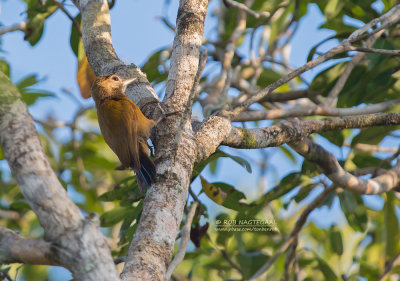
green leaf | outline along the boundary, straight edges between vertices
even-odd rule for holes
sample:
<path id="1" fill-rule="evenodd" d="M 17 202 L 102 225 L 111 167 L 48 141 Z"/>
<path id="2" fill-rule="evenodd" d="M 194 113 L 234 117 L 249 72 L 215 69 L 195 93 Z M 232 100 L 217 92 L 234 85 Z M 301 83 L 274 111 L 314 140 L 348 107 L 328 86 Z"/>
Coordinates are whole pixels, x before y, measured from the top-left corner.
<path id="1" fill-rule="evenodd" d="M 34 104 L 37 100 L 38 98 L 45 97 L 54 97 L 54 95 L 53 93 L 42 91 L 44 92 L 39 92 L 35 93 L 31 92 L 26 93 L 22 93 L 22 98 L 23 100 L 28 106 Z"/>
<path id="2" fill-rule="evenodd" d="M 228 184 L 220 182 L 212 183 L 212 185 L 213 185 L 221 190 L 227 195 L 222 203 L 222 207 L 223 206 L 230 209 L 238 211 L 243 211 L 250 207 L 249 206 L 249 205 L 239 201 L 246 198 L 246 197 L 244 193 L 237 190 L 232 186 Z"/>
<path id="3" fill-rule="evenodd" d="M 224 231 L 220 230 L 218 231 L 217 232 L 217 237 L 216 241 L 218 245 L 224 246 L 226 247 L 229 241 L 229 237 L 230 238 L 233 236 L 234 232 Z M 223 213 L 216 216 L 216 222 L 219 221 L 221 222 L 220 225 L 226 225 L 222 222 L 231 220 L 230 216 L 228 214 L 224 213 Z"/>
<path id="4" fill-rule="evenodd" d="M 44 14 L 37 14 L 31 18 L 26 27 L 25 35 L 24 39 L 28 41 L 31 46 L 37 45 L 35 44 L 41 39 L 43 32 L 44 27 L 44 23 L 46 18 Z"/>
<path id="5" fill-rule="evenodd" d="M 308 184 L 304 186 L 303 186 L 299 191 L 294 197 L 295 202 L 297 203 L 301 201 L 306 198 L 313 189 L 317 186 L 319 186 L 316 184 Z"/>
<path id="6" fill-rule="evenodd" d="M 382 159 L 372 156 L 371 153 L 363 152 L 357 152 L 352 160 L 355 165 L 357 165 L 358 168 L 375 167 L 379 166 L 379 165 L 382 161 Z"/>
<path id="7" fill-rule="evenodd" d="M 284 154 L 294 163 L 296 163 L 296 159 L 293 154 L 288 148 L 284 146 L 281 146 L 279 147 Z"/>
<path id="8" fill-rule="evenodd" d="M 231 159 L 239 164 L 243 167 L 250 173 L 252 172 L 250 163 L 246 160 L 238 156 L 233 156 L 226 153 L 218 149 L 218 150 L 211 155 L 207 159 L 195 164 L 193 170 L 191 178 L 191 183 L 197 177 L 208 164 L 216 160 L 221 157 L 226 158 L 226 157 Z"/>
<path id="9" fill-rule="evenodd" d="M 159 70 L 160 60 L 161 53 L 167 49 L 165 49 L 164 48 L 154 53 L 148 58 L 146 63 L 142 66 L 142 71 L 146 74 L 149 81 L 153 83 L 157 84 L 163 81 L 166 81 L 168 74 L 164 72 L 160 72 Z"/>
<path id="10" fill-rule="evenodd" d="M 139 220 L 143 207 L 143 201 L 144 200 L 140 201 L 136 207 L 134 207 L 134 210 L 127 215 L 124 219 L 121 227 L 119 235 L 121 239 L 120 244 L 126 243 L 126 242 L 130 243 L 132 239 L 132 238 L 131 234 L 134 229 L 132 229 L 134 225 L 131 224 L 136 220 L 135 224 L 137 224 Z"/>
<path id="11" fill-rule="evenodd" d="M 372 144 L 375 145 L 380 143 L 384 137 L 385 137 L 391 132 L 400 128 L 400 126 L 381 126 L 377 127 L 374 127 L 368 128 L 361 130 L 361 132 L 353 138 L 351 143 L 351 147 L 353 147 L 358 143 Z"/>
<path id="12" fill-rule="evenodd" d="M 343 244 L 341 232 L 337 226 L 332 226 L 330 229 L 329 235 L 330 245 L 332 250 L 338 255 L 342 255 L 343 253 Z"/>
<path id="13" fill-rule="evenodd" d="M 116 200 L 121 200 L 121 204 L 126 205 L 124 204 L 129 204 L 137 201 L 145 197 L 140 192 L 136 180 L 136 176 L 131 176 L 123 180 L 110 191 L 106 192 L 99 196 L 99 200 L 106 202 L 112 202 Z"/>
<path id="14" fill-rule="evenodd" d="M 23 78 L 19 81 L 16 84 L 17 87 L 21 93 L 27 92 L 26 91 L 27 88 L 36 84 L 40 81 L 37 77 L 37 74 L 33 74 L 28 76 L 27 76 Z"/>
<path id="15" fill-rule="evenodd" d="M 395 206 L 396 202 L 396 199 L 392 193 L 386 193 L 387 197 L 384 206 L 384 220 L 385 232 L 386 256 L 389 260 L 393 259 L 400 249 L 399 243 L 400 239 L 399 224 L 396 214 Z"/>
<path id="16" fill-rule="evenodd" d="M 76 56 L 77 58 L 78 56 L 79 44 L 81 36 L 80 35 L 77 29 L 74 24 L 75 23 L 71 23 L 71 28 L 70 41 L 70 45 L 73 52 Z M 75 20 L 79 23 L 81 23 L 81 14 L 79 13 L 75 18 Z"/>
<path id="17" fill-rule="evenodd" d="M 336 17 L 341 10 L 343 6 L 343 1 L 337 0 L 330 0 L 326 6 L 324 12 L 324 14 L 327 19 L 334 18 Z"/>
<path id="18" fill-rule="evenodd" d="M 268 261 L 269 258 L 270 257 L 260 252 L 241 252 L 237 257 L 238 262 L 243 273 L 243 276 L 245 280 L 247 280 L 262 266 Z"/>
<path id="19" fill-rule="evenodd" d="M 281 76 L 281 75 L 269 68 L 264 68 L 261 73 L 259 78 L 257 81 L 257 85 L 263 88 L 273 83 L 282 77 Z"/>
<path id="20" fill-rule="evenodd" d="M 326 281 L 335 281 L 338 279 L 336 275 L 329 265 L 323 260 L 317 256 L 318 266 L 320 270 L 324 276 Z"/>
<path id="21" fill-rule="evenodd" d="M 279 184 L 271 189 L 271 190 L 261 197 L 266 201 L 264 202 L 270 202 L 276 199 L 281 197 L 289 192 L 299 185 L 301 183 L 300 174 L 296 172 L 289 174 L 283 178 Z"/>
<path id="22" fill-rule="evenodd" d="M 101 226 L 104 227 L 108 227 L 112 226 L 121 221 L 132 212 L 136 209 L 135 208 L 131 206 L 127 206 L 129 207 L 117 207 L 112 210 L 109 211 L 102 214 L 100 218 Z"/>
<path id="23" fill-rule="evenodd" d="M 19 201 L 11 203 L 10 207 L 10 210 L 14 210 L 19 212 L 23 212 L 27 211 L 31 209 L 28 203 L 27 203 L 23 201 Z"/>
<path id="24" fill-rule="evenodd" d="M 329 140 L 329 141 L 337 146 L 341 147 L 342 146 L 345 139 L 342 133 L 343 132 L 334 131 L 330 132 L 322 132 L 318 134 L 325 138 Z"/>
<path id="25" fill-rule="evenodd" d="M 350 226 L 355 230 L 360 232 L 364 232 L 366 230 L 368 219 L 365 206 L 361 196 L 347 191 L 345 191 L 339 195 L 340 203 L 341 203 L 341 207 Z"/>
<path id="26" fill-rule="evenodd" d="M 7 61 L 6 61 L 2 59 L 0 59 L 0 71 L 4 72 L 3 73 L 9 77 L 10 77 L 10 66 Z"/>
<path id="27" fill-rule="evenodd" d="M 24 39 L 26 40 L 33 46 L 39 41 L 42 36 L 44 27 L 45 20 L 55 12 L 59 7 L 51 0 L 44 1 L 44 5 L 41 1 L 35 0 L 25 0 L 27 4 L 27 24 L 25 30 L 25 35 Z"/>

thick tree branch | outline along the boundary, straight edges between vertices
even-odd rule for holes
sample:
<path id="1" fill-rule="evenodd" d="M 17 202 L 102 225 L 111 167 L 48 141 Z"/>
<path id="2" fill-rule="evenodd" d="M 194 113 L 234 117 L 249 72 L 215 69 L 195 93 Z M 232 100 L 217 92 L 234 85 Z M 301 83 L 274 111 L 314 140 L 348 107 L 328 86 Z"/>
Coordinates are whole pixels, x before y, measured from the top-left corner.
<path id="1" fill-rule="evenodd" d="M 111 38 L 110 15 L 107 0 L 73 0 L 74 4 L 78 7 L 82 15 L 82 37 L 86 55 L 90 64 L 96 75 L 101 75 L 109 73 L 115 73 L 124 78 L 137 78 L 137 81 L 129 86 L 126 92 L 127 96 L 131 99 L 141 108 L 145 115 L 156 120 L 160 116 L 162 111 L 158 105 L 159 101 L 153 89 L 150 85 L 146 77 L 137 66 L 133 64 L 129 65 L 125 65 L 118 57 L 113 47 Z"/>
<path id="2" fill-rule="evenodd" d="M 110 250 L 105 239 L 98 229 L 98 222 L 92 218 L 84 219 L 76 205 L 70 200 L 64 188 L 58 180 L 50 165 L 48 160 L 43 151 L 31 117 L 28 112 L 26 106 L 21 100 L 17 89 L 5 74 L 0 73 L 0 142 L 4 156 L 7 160 L 13 175 L 24 197 L 38 217 L 39 221 L 45 232 L 45 239 L 53 244 L 53 262 L 67 267 L 72 273 L 76 280 L 118 280 L 118 276 L 110 254 Z"/>
<path id="3" fill-rule="evenodd" d="M 19 235 L 13 231 L 6 228 L 0 226 L 0 264 L 19 263 L 42 265 L 59 265 L 51 258 L 53 255 L 52 244 L 42 239 L 33 239 L 23 238 Z"/>
<path id="4" fill-rule="evenodd" d="M 156 136 L 154 144 L 156 149 L 156 164 L 157 175 L 156 182 L 147 192 L 140 221 L 129 250 L 125 266 L 122 275 L 122 280 L 164 280 L 168 264 L 173 253 L 173 249 L 182 218 L 192 171 L 196 155 L 196 144 L 193 138 L 193 134 L 189 118 L 181 127 L 181 119 L 184 113 L 192 89 L 195 83 L 195 77 L 198 69 L 201 44 L 205 18 L 208 4 L 208 0 L 181 0 L 179 6 L 176 31 L 171 59 L 171 64 L 164 101 L 167 112 L 165 117 L 156 128 Z M 178 143 L 174 143 L 176 134 L 182 128 L 182 134 Z M 173 158 L 174 147 L 179 147 Z"/>
<path id="5" fill-rule="evenodd" d="M 204 121 L 201 125 L 199 129 L 196 134 L 197 152 L 196 162 L 199 162 L 209 157 L 227 137 L 232 132 L 233 128 L 230 121 L 228 119 L 216 116 L 212 116 Z"/>
<path id="6" fill-rule="evenodd" d="M 336 185 L 350 191 L 362 194 L 380 194 L 392 190 L 400 185 L 400 160 L 397 165 L 380 176 L 367 180 L 359 178 L 344 170 L 333 155 L 307 138 L 306 140 L 295 143 L 288 144 L 297 152 L 303 156 L 308 160 L 316 164 L 327 177 Z"/>
<path id="7" fill-rule="evenodd" d="M 386 114 L 373 114 L 354 116 L 330 118 L 315 120 L 285 122 L 265 128 L 249 129 L 230 127 L 230 132 L 226 139 L 221 144 L 232 147 L 250 149 L 279 146 L 280 145 L 301 140 L 313 133 L 324 132 L 352 128 L 364 128 L 374 126 L 400 125 L 400 114 L 392 113 Z"/>

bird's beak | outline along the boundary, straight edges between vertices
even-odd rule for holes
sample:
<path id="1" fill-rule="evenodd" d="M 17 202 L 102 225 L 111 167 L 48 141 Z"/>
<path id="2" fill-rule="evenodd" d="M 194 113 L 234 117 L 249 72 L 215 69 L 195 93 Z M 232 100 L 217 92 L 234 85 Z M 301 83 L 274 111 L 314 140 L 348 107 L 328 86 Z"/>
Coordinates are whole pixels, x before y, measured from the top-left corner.
<path id="1" fill-rule="evenodd" d="M 127 79 L 122 82 L 123 91 L 125 91 L 128 86 L 129 85 L 138 80 L 136 79 L 138 78 L 130 78 L 132 79 Z"/>

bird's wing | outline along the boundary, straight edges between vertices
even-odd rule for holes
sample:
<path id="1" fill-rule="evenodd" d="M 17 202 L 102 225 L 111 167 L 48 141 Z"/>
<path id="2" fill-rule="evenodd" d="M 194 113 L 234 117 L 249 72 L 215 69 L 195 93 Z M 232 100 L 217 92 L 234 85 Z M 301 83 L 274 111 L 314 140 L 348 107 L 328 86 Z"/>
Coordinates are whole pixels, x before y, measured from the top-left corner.
<path id="1" fill-rule="evenodd" d="M 121 97 L 121 98 L 104 101 L 98 108 L 98 117 L 101 131 L 106 142 L 116 154 L 125 167 L 131 167 L 136 170 L 140 169 L 140 162 L 139 158 L 137 124 L 137 113 L 134 111 L 132 105 L 134 103 L 125 97 Z"/>

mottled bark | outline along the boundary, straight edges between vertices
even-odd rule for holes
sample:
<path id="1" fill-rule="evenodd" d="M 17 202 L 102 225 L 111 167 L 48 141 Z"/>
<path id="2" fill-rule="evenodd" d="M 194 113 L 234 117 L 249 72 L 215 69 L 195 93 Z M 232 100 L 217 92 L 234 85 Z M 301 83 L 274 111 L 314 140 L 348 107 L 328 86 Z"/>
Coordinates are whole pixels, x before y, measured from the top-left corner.
<path id="1" fill-rule="evenodd" d="M 367 195 L 384 193 L 389 191 L 399 186 L 400 186 L 400 160 L 396 166 L 379 176 L 369 179 L 363 179 L 355 176 L 344 170 L 333 155 L 320 146 L 314 143 L 309 139 L 305 140 L 300 142 L 290 144 L 291 147 L 308 160 L 316 164 L 320 169 L 335 185 L 343 188 L 349 191 Z"/>
<path id="2" fill-rule="evenodd" d="M 50 258 L 52 254 L 51 243 L 39 238 L 35 239 L 22 238 L 22 237 L 13 231 L 0 226 L 0 264 L 19 263 L 31 264 L 46 265 L 58 265 Z"/>
<path id="3" fill-rule="evenodd" d="M 208 4 L 207 0 L 181 0 L 179 7 L 177 21 L 177 28 L 173 48 L 170 68 L 164 101 L 167 112 L 174 113 L 166 117 L 159 125 L 156 130 L 155 146 L 156 150 L 157 181 L 147 193 L 144 202 L 142 216 L 128 253 L 126 264 L 122 276 L 122 280 L 165 280 L 166 270 L 171 258 L 175 241 L 183 215 L 191 173 L 196 157 L 196 148 L 189 118 L 181 127 L 181 120 L 197 74 L 204 23 Z M 180 139 L 176 140 L 177 130 L 182 130 Z"/>
<path id="4" fill-rule="evenodd" d="M 249 129 L 237 128 L 232 126 L 229 136 L 221 143 L 231 147 L 251 149 L 278 146 L 287 143 L 298 141 L 314 133 L 339 130 L 351 128 L 363 128 L 377 126 L 400 125 L 400 114 L 392 113 L 386 114 L 373 114 L 354 116 L 330 118 L 306 121 L 299 121 L 285 122 L 265 128 Z"/>

